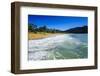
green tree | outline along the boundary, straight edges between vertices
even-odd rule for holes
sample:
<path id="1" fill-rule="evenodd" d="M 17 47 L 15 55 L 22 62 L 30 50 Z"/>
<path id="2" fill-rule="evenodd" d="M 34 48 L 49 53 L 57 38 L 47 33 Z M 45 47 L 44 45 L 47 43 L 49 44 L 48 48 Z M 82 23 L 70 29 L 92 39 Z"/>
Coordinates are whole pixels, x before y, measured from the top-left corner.
<path id="1" fill-rule="evenodd" d="M 37 25 L 33 24 L 28 24 L 28 31 L 31 32 L 37 33 Z"/>
<path id="2" fill-rule="evenodd" d="M 32 25 L 28 25 L 28 31 L 31 32 L 33 31 Z"/>
<path id="3" fill-rule="evenodd" d="M 39 27 L 38 30 L 40 32 L 47 32 L 47 26 L 41 26 L 43 27 Z"/>

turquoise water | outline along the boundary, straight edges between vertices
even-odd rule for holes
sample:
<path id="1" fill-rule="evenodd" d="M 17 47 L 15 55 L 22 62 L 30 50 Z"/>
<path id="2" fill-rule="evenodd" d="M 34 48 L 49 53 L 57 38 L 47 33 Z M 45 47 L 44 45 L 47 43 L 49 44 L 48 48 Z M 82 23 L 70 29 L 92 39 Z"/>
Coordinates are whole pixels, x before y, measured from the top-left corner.
<path id="1" fill-rule="evenodd" d="M 50 60 L 65 59 L 72 59 L 87 58 L 88 56 L 88 39 L 87 41 L 88 37 L 87 39 L 88 35 L 86 34 L 62 34 L 60 35 L 59 35 L 52 37 L 42 39 L 36 40 L 29 40 L 28 56 L 28 60 Z"/>

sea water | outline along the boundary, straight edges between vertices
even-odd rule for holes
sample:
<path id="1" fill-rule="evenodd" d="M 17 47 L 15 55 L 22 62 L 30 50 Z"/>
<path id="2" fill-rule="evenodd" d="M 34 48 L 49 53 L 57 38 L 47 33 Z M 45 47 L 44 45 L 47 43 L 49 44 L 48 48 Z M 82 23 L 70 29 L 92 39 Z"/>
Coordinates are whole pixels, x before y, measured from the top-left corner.
<path id="1" fill-rule="evenodd" d="M 41 39 L 33 40 L 29 40 L 28 42 L 29 44 L 28 47 L 29 45 L 28 50 L 28 60 L 51 60 L 66 59 L 72 59 L 87 58 L 88 56 L 88 35 L 86 34 L 61 34 L 59 35 L 58 35 L 51 37 Z"/>

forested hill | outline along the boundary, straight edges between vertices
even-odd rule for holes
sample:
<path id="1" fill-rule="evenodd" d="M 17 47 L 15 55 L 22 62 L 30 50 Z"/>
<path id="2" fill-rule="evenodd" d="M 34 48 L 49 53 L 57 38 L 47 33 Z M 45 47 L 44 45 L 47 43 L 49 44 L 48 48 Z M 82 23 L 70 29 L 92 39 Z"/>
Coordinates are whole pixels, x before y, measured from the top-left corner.
<path id="1" fill-rule="evenodd" d="M 84 27 L 77 27 L 69 29 L 63 32 L 70 33 L 88 33 L 88 27 L 86 26 L 82 26 Z"/>

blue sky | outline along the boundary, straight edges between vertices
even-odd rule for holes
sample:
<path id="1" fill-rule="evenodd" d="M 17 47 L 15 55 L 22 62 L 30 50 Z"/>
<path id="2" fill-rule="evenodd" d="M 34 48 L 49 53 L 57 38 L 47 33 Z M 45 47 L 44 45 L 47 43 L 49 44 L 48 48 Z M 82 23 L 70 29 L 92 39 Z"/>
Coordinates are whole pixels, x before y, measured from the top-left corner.
<path id="1" fill-rule="evenodd" d="M 58 16 L 44 15 L 28 15 L 28 23 L 34 24 L 38 26 L 38 27 L 46 25 L 48 28 L 58 29 L 61 30 L 65 30 L 76 27 L 80 27 L 86 25 L 88 25 L 88 17 L 82 17 L 68 16 Z"/>

